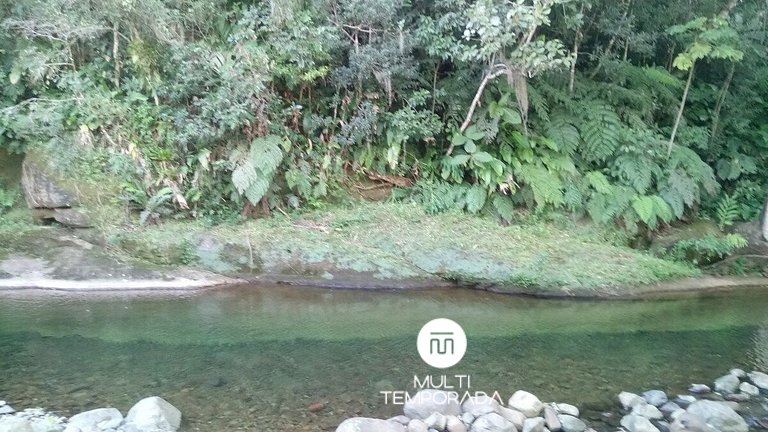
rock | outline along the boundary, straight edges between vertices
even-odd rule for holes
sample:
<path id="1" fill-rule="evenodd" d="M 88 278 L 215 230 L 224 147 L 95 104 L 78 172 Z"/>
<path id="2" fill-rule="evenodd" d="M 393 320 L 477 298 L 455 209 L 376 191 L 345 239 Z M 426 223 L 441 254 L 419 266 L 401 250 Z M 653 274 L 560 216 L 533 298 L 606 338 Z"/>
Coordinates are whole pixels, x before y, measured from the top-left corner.
<path id="1" fill-rule="evenodd" d="M 473 422 L 470 428 L 470 432 L 517 432 L 517 428 L 508 420 L 497 413 L 490 413 L 479 417 Z"/>
<path id="2" fill-rule="evenodd" d="M 723 394 L 729 394 L 737 392 L 740 384 L 740 381 L 738 377 L 729 373 L 715 380 L 714 385 L 714 390 Z"/>
<path id="3" fill-rule="evenodd" d="M 76 426 L 68 425 L 64 428 L 63 432 L 82 432 L 82 430 Z"/>
<path id="4" fill-rule="evenodd" d="M 659 407 L 663 405 L 668 402 L 668 398 L 665 392 L 658 390 L 649 390 L 642 394 L 643 399 L 648 403 L 656 407 Z"/>
<path id="5" fill-rule="evenodd" d="M 405 432 L 405 427 L 398 423 L 385 420 L 360 417 L 354 417 L 344 421 L 336 428 L 336 432 Z M 425 432 L 427 429 L 417 430 L 414 432 Z"/>
<path id="6" fill-rule="evenodd" d="M 27 204 L 29 208 L 65 208 L 72 207 L 75 203 L 72 195 L 56 184 L 50 175 L 45 172 L 39 165 L 26 158 L 22 165 L 22 186 Z"/>
<path id="7" fill-rule="evenodd" d="M 705 394 L 711 392 L 711 388 L 708 386 L 704 384 L 692 384 L 689 388 L 688 390 L 693 393 L 700 394 Z"/>
<path id="8" fill-rule="evenodd" d="M 405 415 L 413 419 L 417 419 L 424 420 L 436 412 L 445 415 L 455 415 L 457 416 L 461 414 L 461 408 L 458 402 L 458 395 L 454 392 L 448 392 L 440 390 L 429 389 L 425 389 L 420 391 L 409 400 L 405 402 L 403 409 Z"/>
<path id="9" fill-rule="evenodd" d="M 529 418 L 538 416 L 542 409 L 544 408 L 544 404 L 534 395 L 528 392 L 521 390 L 516 391 L 508 401 L 508 406 L 522 413 Z"/>
<path id="10" fill-rule="evenodd" d="M 555 409 L 559 414 L 565 414 L 570 415 L 575 417 L 579 417 L 580 412 L 576 406 L 568 404 L 562 403 L 557 403 L 553 405 Z"/>
<path id="11" fill-rule="evenodd" d="M 738 368 L 734 368 L 729 371 L 729 374 L 733 375 L 740 379 L 746 379 L 747 377 L 747 373 L 743 370 Z"/>
<path id="12" fill-rule="evenodd" d="M 30 423 L 28 420 L 22 418 L 11 416 L 7 416 L 0 418 L 0 432 L 34 432 Z"/>
<path id="13" fill-rule="evenodd" d="M 4 406 L 7 405 L 6 401 L 4 400 L 0 400 L 0 406 Z"/>
<path id="14" fill-rule="evenodd" d="M 670 432 L 718 432 L 713 428 L 706 424 L 704 420 L 699 417 L 686 412 L 685 412 L 676 419 L 670 426 Z"/>
<path id="15" fill-rule="evenodd" d="M 638 404 L 632 409 L 632 413 L 648 419 L 658 420 L 664 417 L 662 413 L 659 409 L 654 406 L 650 404 Z"/>
<path id="16" fill-rule="evenodd" d="M 522 432 L 545 432 L 545 420 L 539 416 L 534 418 L 529 418 L 525 420 L 522 430 Z"/>
<path id="17" fill-rule="evenodd" d="M 675 398 L 675 402 L 683 408 L 687 408 L 690 404 L 695 403 L 697 399 L 693 396 L 689 395 L 679 395 Z"/>
<path id="18" fill-rule="evenodd" d="M 2 405 L 4 406 L 0 406 L 0 415 L 8 414 L 12 414 L 16 412 L 10 405 Z"/>
<path id="19" fill-rule="evenodd" d="M 180 427 L 181 421 L 181 412 L 170 403 L 159 397 L 154 396 L 143 399 L 134 405 L 129 411 L 125 419 L 125 423 L 132 425 L 141 430 L 149 430 L 155 432 L 174 432 Z"/>
<path id="20" fill-rule="evenodd" d="M 768 391 L 768 374 L 760 372 L 754 371 L 747 375 L 754 385 L 760 389 Z"/>
<path id="21" fill-rule="evenodd" d="M 524 414 L 516 410 L 504 407 L 500 407 L 499 412 L 500 415 L 511 422 L 517 429 L 522 429 L 526 418 Z"/>
<path id="22" fill-rule="evenodd" d="M 684 414 L 687 412 L 685 410 L 681 408 L 673 412 L 669 415 L 669 419 L 672 421 L 676 421 L 679 418 Z"/>
<path id="23" fill-rule="evenodd" d="M 68 424 L 84 430 L 95 429 L 104 430 L 112 428 L 116 428 L 123 422 L 123 416 L 120 411 L 114 408 L 101 408 L 80 413 L 73 416 L 69 419 Z"/>
<path id="24" fill-rule="evenodd" d="M 441 431 L 445 429 L 447 424 L 447 418 L 442 414 L 437 412 L 433 412 L 428 418 L 423 421 L 430 429 L 435 429 Z"/>
<path id="25" fill-rule="evenodd" d="M 411 420 L 411 419 L 403 415 L 399 415 L 388 419 L 388 421 L 399 423 L 405 426 L 408 425 Z"/>
<path id="26" fill-rule="evenodd" d="M 665 416 L 669 417 L 672 413 L 677 411 L 681 409 L 681 408 L 677 403 L 673 402 L 670 401 L 659 407 L 659 409 Z"/>
<path id="27" fill-rule="evenodd" d="M 91 228 L 93 225 L 89 217 L 83 212 L 77 209 L 68 208 L 66 209 L 53 209 L 53 219 L 66 226 L 72 228 Z"/>
<path id="28" fill-rule="evenodd" d="M 568 415 L 558 415 L 557 418 L 561 425 L 561 430 L 565 432 L 584 432 L 587 427 L 583 421 L 576 417 Z"/>
<path id="29" fill-rule="evenodd" d="M 727 401 L 735 402 L 739 403 L 740 402 L 745 402 L 749 400 L 750 396 L 746 394 L 742 393 L 730 393 L 732 394 L 727 394 L 724 396 Z"/>
<path id="30" fill-rule="evenodd" d="M 659 432 L 659 429 L 652 424 L 648 418 L 633 413 L 623 417 L 621 421 L 621 426 L 630 432 Z"/>
<path id="31" fill-rule="evenodd" d="M 633 409 L 635 405 L 642 404 L 648 403 L 641 397 L 633 393 L 627 392 L 621 392 L 618 397 L 621 404 L 625 410 L 629 410 Z"/>
<path id="32" fill-rule="evenodd" d="M 423 421 L 416 419 L 412 419 L 407 425 L 407 432 L 428 432 L 428 426 Z"/>
<path id="33" fill-rule="evenodd" d="M 311 403 L 307 408 L 307 410 L 312 413 L 317 413 L 321 411 L 325 408 L 325 404 L 321 402 Z"/>
<path id="34" fill-rule="evenodd" d="M 461 406 L 462 411 L 470 413 L 476 417 L 493 412 L 499 412 L 500 404 L 494 399 L 488 396 L 476 396 L 467 398 Z"/>
<path id="35" fill-rule="evenodd" d="M 555 409 L 549 406 L 544 407 L 544 418 L 546 427 L 552 432 L 558 432 L 562 430 L 562 426 L 557 416 L 557 413 Z"/>
<path id="36" fill-rule="evenodd" d="M 474 421 L 476 417 L 473 415 L 469 413 L 462 413 L 460 417 L 463 423 L 467 424 L 465 425 L 469 425 Z"/>
<path id="37" fill-rule="evenodd" d="M 467 432 L 466 425 L 458 417 L 454 416 L 447 416 L 446 429 L 447 432 Z"/>
<path id="38" fill-rule="evenodd" d="M 750 396 L 757 396 L 761 393 L 760 392 L 759 388 L 754 385 L 753 385 L 749 383 L 745 382 L 740 384 L 739 389 L 742 393 L 747 395 Z"/>
<path id="39" fill-rule="evenodd" d="M 748 432 L 748 427 L 744 419 L 731 408 L 725 404 L 706 400 L 701 400 L 692 404 L 687 408 L 687 412 L 702 419 L 708 425 L 721 432 Z"/>

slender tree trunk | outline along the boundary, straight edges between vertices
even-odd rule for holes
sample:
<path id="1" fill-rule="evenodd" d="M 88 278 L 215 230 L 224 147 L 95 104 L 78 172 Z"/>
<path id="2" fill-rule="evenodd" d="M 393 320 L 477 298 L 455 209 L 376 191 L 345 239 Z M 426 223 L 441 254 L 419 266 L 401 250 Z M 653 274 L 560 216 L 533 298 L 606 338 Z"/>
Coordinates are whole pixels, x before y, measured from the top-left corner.
<path id="1" fill-rule="evenodd" d="M 578 51 L 581 39 L 582 39 L 583 35 L 581 31 L 581 26 L 579 26 L 576 31 L 572 53 L 573 61 L 570 67 L 569 86 L 569 94 L 573 96 L 574 90 L 576 68 L 576 64 L 578 59 Z M 582 9 L 583 12 L 583 6 Z"/>
<path id="2" fill-rule="evenodd" d="M 436 63 L 433 76 L 432 89 L 432 105 L 431 110 L 434 115 L 436 108 L 436 85 L 438 77 L 439 69 L 440 66 L 442 62 L 441 60 Z"/>
<path id="3" fill-rule="evenodd" d="M 119 89 L 121 80 L 121 64 L 119 54 L 119 25 L 117 21 L 113 25 L 113 45 L 112 50 L 114 65 L 114 84 L 115 88 Z"/>
<path id="4" fill-rule="evenodd" d="M 668 152 L 667 157 L 671 154 L 672 149 L 678 128 L 681 121 L 690 87 L 692 82 L 695 66 L 695 62 L 690 68 L 688 77 L 684 91 L 679 109 L 677 114 L 673 128 L 668 146 Z"/>
<path id="5" fill-rule="evenodd" d="M 760 219 L 762 235 L 764 240 L 768 241 L 768 196 L 767 196 Z"/>
<path id="6" fill-rule="evenodd" d="M 711 147 L 717 135 L 720 117 L 721 110 L 728 93 L 729 87 L 733 79 L 735 68 L 735 63 L 732 63 L 728 74 L 721 89 L 713 114 L 713 120 L 710 135 L 709 146 Z"/>

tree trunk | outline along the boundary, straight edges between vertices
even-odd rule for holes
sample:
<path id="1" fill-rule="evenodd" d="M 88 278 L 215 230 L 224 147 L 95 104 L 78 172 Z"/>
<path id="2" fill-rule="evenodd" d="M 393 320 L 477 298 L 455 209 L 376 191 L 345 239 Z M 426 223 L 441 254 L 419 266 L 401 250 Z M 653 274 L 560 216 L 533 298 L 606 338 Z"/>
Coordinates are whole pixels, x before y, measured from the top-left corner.
<path id="1" fill-rule="evenodd" d="M 768 195 L 766 199 L 761 216 L 760 221 L 762 236 L 764 240 L 768 241 Z"/>
<path id="2" fill-rule="evenodd" d="M 114 73 L 114 84 L 115 88 L 119 89 L 121 80 L 121 64 L 119 54 L 119 25 L 116 21 L 113 25 L 113 49 Z"/>
<path id="3" fill-rule="evenodd" d="M 678 128 L 681 121 L 692 80 L 694 75 L 695 63 L 690 68 L 689 74 L 680 105 L 673 128 L 668 146 L 668 152 L 667 157 L 671 154 L 672 149 Z"/>
<path id="4" fill-rule="evenodd" d="M 569 86 L 569 94 L 572 96 L 574 92 L 575 77 L 576 69 L 576 65 L 578 58 L 578 51 L 580 42 L 583 35 L 581 31 L 581 27 L 577 28 L 572 53 L 573 57 L 573 61 L 570 67 Z"/>
<path id="5" fill-rule="evenodd" d="M 735 63 L 732 63 L 728 74 L 721 89 L 713 114 L 713 120 L 710 134 L 709 147 L 711 147 L 715 141 L 718 130 L 720 115 L 721 110 L 728 93 L 729 87 L 733 79 L 735 68 Z"/>

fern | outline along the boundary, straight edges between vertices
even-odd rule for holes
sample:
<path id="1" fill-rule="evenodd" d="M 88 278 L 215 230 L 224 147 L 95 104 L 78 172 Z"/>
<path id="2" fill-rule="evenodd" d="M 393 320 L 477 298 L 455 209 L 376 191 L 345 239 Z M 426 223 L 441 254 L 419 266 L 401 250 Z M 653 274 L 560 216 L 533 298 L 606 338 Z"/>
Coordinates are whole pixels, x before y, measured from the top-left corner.
<path id="1" fill-rule="evenodd" d="M 558 175 L 553 174 L 544 167 L 536 165 L 524 165 L 519 169 L 518 176 L 523 182 L 531 188 L 536 205 L 542 207 L 548 204 L 558 207 L 563 204 L 563 185 L 561 180 Z"/>
<path id="2" fill-rule="evenodd" d="M 674 215 L 678 218 L 682 217 L 686 206 L 691 207 L 699 201 L 699 188 L 693 180 L 680 170 L 675 170 L 668 173 L 667 177 L 659 189 L 660 196 L 671 206 Z"/>
<path id="3" fill-rule="evenodd" d="M 541 120 L 545 122 L 549 122 L 549 107 L 546 100 L 536 88 L 530 85 L 528 87 L 528 97 L 530 105 L 533 109 L 536 114 Z"/>
<path id="4" fill-rule="evenodd" d="M 619 118 L 613 109 L 604 103 L 586 103 L 584 113 L 585 119 L 580 128 L 581 135 L 585 145 L 584 157 L 588 160 L 593 162 L 604 161 L 615 152 L 621 143 L 621 133 L 623 127 Z"/>
<path id="5" fill-rule="evenodd" d="M 610 186 L 610 193 L 593 193 L 588 202 L 586 208 L 591 218 L 598 223 L 608 223 L 622 215 L 630 206 L 633 198 L 636 196 L 636 192 L 631 188 L 622 186 Z"/>
<path id="6" fill-rule="evenodd" d="M 232 173 L 232 181 L 238 193 L 245 196 L 251 204 L 255 205 L 266 195 L 276 170 L 282 161 L 283 155 L 280 146 L 281 142 L 279 137 L 270 135 L 266 137 L 253 139 L 249 152 L 237 151 L 233 153 L 235 168 Z"/>
<path id="7" fill-rule="evenodd" d="M 626 154 L 620 156 L 614 160 L 613 164 L 620 178 L 635 188 L 638 193 L 644 194 L 651 188 L 653 181 L 653 176 L 654 170 L 650 167 L 655 164 L 646 158 L 640 157 L 634 155 Z"/>
<path id="8" fill-rule="evenodd" d="M 719 201 L 715 210 L 715 215 L 719 226 L 721 230 L 729 226 L 733 225 L 734 222 L 739 219 L 740 211 L 739 204 L 733 196 L 726 194 Z"/>
<path id="9" fill-rule="evenodd" d="M 652 195 L 650 196 L 637 196 L 632 202 L 632 207 L 635 211 L 640 221 L 644 223 L 651 229 L 656 229 L 659 220 L 668 223 L 673 219 L 673 212 L 669 205 L 660 197 L 656 195 Z"/>
<path id="10" fill-rule="evenodd" d="M 599 194 L 610 194 L 614 191 L 612 186 L 608 179 L 601 173 L 597 171 L 591 171 L 586 173 L 585 178 L 590 186 Z"/>
<path id="11" fill-rule="evenodd" d="M 682 146 L 674 146 L 669 159 L 668 165 L 670 169 L 680 168 L 684 170 L 690 178 L 710 194 L 715 194 L 719 189 L 719 184 L 711 167 L 700 158 L 692 149 Z"/>
<path id="12" fill-rule="evenodd" d="M 580 135 L 578 129 L 563 115 L 555 115 L 546 126 L 546 136 L 553 140 L 557 144 L 560 151 L 566 154 L 570 155 L 574 153 L 578 147 L 580 142 Z"/>

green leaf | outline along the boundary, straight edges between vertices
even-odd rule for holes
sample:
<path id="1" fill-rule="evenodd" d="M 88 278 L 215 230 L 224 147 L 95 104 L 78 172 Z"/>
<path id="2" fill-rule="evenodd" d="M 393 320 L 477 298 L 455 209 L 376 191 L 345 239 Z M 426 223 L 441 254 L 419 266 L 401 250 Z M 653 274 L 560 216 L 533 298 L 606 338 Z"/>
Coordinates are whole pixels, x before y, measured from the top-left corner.
<path id="1" fill-rule="evenodd" d="M 477 148 L 474 142 L 470 141 L 468 141 L 464 144 L 464 148 L 466 152 L 471 154 L 475 152 L 477 149 Z"/>
<path id="2" fill-rule="evenodd" d="M 452 138 L 452 139 L 451 143 L 456 147 L 464 145 L 467 141 L 466 137 L 460 133 L 455 133 Z"/>
<path id="3" fill-rule="evenodd" d="M 473 161 L 477 162 L 478 163 L 488 163 L 494 160 L 496 160 L 489 153 L 482 151 L 475 153 L 472 156 Z"/>
<path id="4" fill-rule="evenodd" d="M 471 213 L 476 213 L 481 210 L 484 206 L 487 198 L 486 190 L 479 186 L 473 186 L 467 191 L 466 196 L 466 204 L 467 210 Z"/>
<path id="5" fill-rule="evenodd" d="M 497 193 L 494 197 L 492 202 L 494 207 L 501 218 L 508 222 L 512 221 L 514 217 L 514 204 L 510 198 L 501 194 Z"/>
<path id="6" fill-rule="evenodd" d="M 466 129 L 465 133 L 464 134 L 467 138 L 471 140 L 476 141 L 483 139 L 485 137 L 485 133 L 484 132 L 479 130 L 473 125 Z"/>

